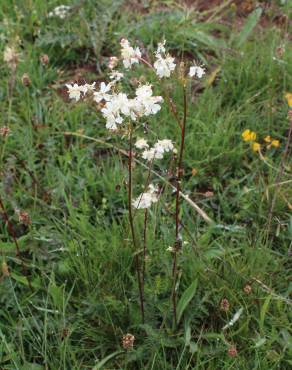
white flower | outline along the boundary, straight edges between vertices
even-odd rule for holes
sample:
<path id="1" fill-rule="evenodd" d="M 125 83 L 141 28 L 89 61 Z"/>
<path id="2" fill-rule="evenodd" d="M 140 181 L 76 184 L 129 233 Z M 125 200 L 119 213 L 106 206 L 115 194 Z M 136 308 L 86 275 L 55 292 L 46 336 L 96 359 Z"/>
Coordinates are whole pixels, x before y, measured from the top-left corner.
<path id="1" fill-rule="evenodd" d="M 149 147 L 148 143 L 146 142 L 148 141 L 143 138 L 141 138 L 137 140 L 135 144 L 135 147 L 138 149 L 144 149 Z"/>
<path id="2" fill-rule="evenodd" d="M 171 140 L 167 139 L 162 139 L 164 140 L 158 140 L 156 144 L 154 146 L 155 150 L 163 153 L 166 152 L 173 151 L 174 147 L 174 146 Z"/>
<path id="3" fill-rule="evenodd" d="M 4 50 L 3 58 L 4 62 L 6 62 L 8 64 L 14 63 L 15 60 L 17 60 L 19 55 L 17 53 L 14 47 L 11 47 L 7 45 Z"/>
<path id="4" fill-rule="evenodd" d="M 124 67 L 128 69 L 129 68 L 135 63 L 139 63 L 139 58 L 141 58 L 141 52 L 139 48 L 137 47 L 134 49 L 130 44 L 128 40 L 124 39 L 122 39 L 120 43 L 122 48 L 121 50 L 121 54 L 123 61 Z"/>
<path id="5" fill-rule="evenodd" d="M 109 63 L 108 65 L 109 69 L 113 69 L 117 66 L 118 62 L 118 58 L 114 56 L 113 56 L 109 58 Z"/>
<path id="6" fill-rule="evenodd" d="M 74 100 L 79 101 L 81 96 L 81 93 L 84 93 L 84 86 L 79 86 L 79 85 L 75 83 L 74 85 L 68 84 L 66 84 L 67 89 L 68 87 L 69 98 L 72 99 L 76 99 Z"/>
<path id="7" fill-rule="evenodd" d="M 166 58 L 163 58 L 160 54 L 154 64 L 154 68 L 156 69 L 156 73 L 159 77 L 160 78 L 166 77 L 170 77 L 171 72 L 175 69 L 176 64 L 174 62 L 174 58 L 169 55 L 166 56 Z"/>
<path id="8" fill-rule="evenodd" d="M 124 75 L 124 74 L 118 71 L 114 71 L 109 75 L 111 76 L 109 76 L 112 81 L 113 79 L 112 83 L 114 83 L 121 80 L 122 77 L 123 79 Z"/>
<path id="9" fill-rule="evenodd" d="M 166 50 L 165 49 L 166 40 L 163 40 L 163 42 L 159 43 L 158 44 L 157 50 L 155 54 L 157 55 L 155 56 L 159 56 L 161 54 L 165 54 Z"/>
<path id="10" fill-rule="evenodd" d="M 200 79 L 201 78 L 205 75 L 206 71 L 205 73 L 205 68 L 202 67 L 197 65 L 193 65 L 195 66 L 191 66 L 189 72 L 189 76 L 192 77 L 196 76 Z"/>
<path id="11" fill-rule="evenodd" d="M 163 152 L 159 151 L 154 148 L 153 148 L 145 150 L 142 154 L 142 158 L 150 162 L 151 161 L 155 159 L 162 159 L 163 157 Z"/>
<path id="12" fill-rule="evenodd" d="M 117 124 L 121 124 L 123 122 L 123 118 L 121 115 L 121 113 L 125 115 L 130 115 L 130 110 L 127 97 L 126 94 L 120 93 L 119 94 L 111 96 L 110 100 L 106 102 L 105 106 L 101 111 L 103 115 L 107 122 L 106 123 L 106 128 L 111 129 L 117 129 Z"/>
<path id="13" fill-rule="evenodd" d="M 84 95 L 89 92 L 93 92 L 95 89 L 96 82 L 91 83 L 93 84 L 87 84 L 87 83 L 84 85 L 79 87 L 81 88 Z"/>
<path id="14" fill-rule="evenodd" d="M 164 140 L 159 140 L 155 143 L 153 147 L 149 149 L 146 149 L 142 154 L 142 158 L 148 161 L 151 161 L 155 159 L 162 159 L 165 152 L 173 151 L 174 147 L 172 141 L 167 139 L 162 139 Z"/>
<path id="15" fill-rule="evenodd" d="M 48 15 L 48 17 L 53 17 L 55 16 L 60 18 L 61 19 L 65 19 L 69 12 L 71 8 L 70 6 L 62 5 L 60 5 L 53 9 Z"/>
<path id="16" fill-rule="evenodd" d="M 101 82 L 99 91 L 93 93 L 94 97 L 93 100 L 98 103 L 102 101 L 103 100 L 109 101 L 111 99 L 111 95 L 107 93 L 110 92 L 111 88 L 111 84 L 107 84 L 107 85 L 103 82 Z"/>
<path id="17" fill-rule="evenodd" d="M 151 85 L 143 85 L 136 89 L 136 108 L 137 112 L 140 116 L 144 115 L 147 116 L 151 114 L 156 114 L 161 108 L 162 107 L 158 104 L 162 102 L 163 102 L 163 98 L 160 96 L 152 96 L 152 89 Z"/>
<path id="18" fill-rule="evenodd" d="M 156 69 L 156 73 L 159 77 L 160 78 L 166 77 L 170 77 L 171 72 L 175 69 L 176 65 L 174 62 L 175 59 L 168 54 L 166 56 L 165 51 L 165 45 L 166 41 L 164 40 L 163 42 L 158 44 L 158 46 L 157 50 L 155 54 L 156 56 L 156 60 L 154 64 L 154 68 Z"/>
<path id="19" fill-rule="evenodd" d="M 150 208 L 150 206 L 158 201 L 158 190 L 154 185 L 150 184 L 148 188 L 148 191 L 141 194 L 140 194 L 136 200 L 133 200 L 133 207 L 137 209 L 145 209 Z"/>

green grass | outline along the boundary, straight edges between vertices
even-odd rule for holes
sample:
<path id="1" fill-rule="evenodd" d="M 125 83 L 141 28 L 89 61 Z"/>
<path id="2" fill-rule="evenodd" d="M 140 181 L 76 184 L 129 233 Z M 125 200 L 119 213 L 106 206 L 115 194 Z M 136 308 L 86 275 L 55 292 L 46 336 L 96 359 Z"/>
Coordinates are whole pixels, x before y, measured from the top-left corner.
<path id="1" fill-rule="evenodd" d="M 1 126 L 9 124 L 12 132 L 6 143 L 0 138 L 1 165 L 0 194 L 17 235 L 22 257 L 33 289 L 29 288 L 11 236 L 0 212 L 0 262 L 9 265 L 10 276 L 2 276 L 0 283 L 0 368 L 4 370 L 75 369 L 209 369 L 290 369 L 292 364 L 292 314 L 291 249 L 292 221 L 288 203 L 291 199 L 291 160 L 288 156 L 281 181 L 285 182 L 277 194 L 270 231 L 267 227 L 269 212 L 275 192 L 275 183 L 284 149 L 289 125 L 284 93 L 292 90 L 292 52 L 287 33 L 275 26 L 239 34 L 234 22 L 234 14 L 227 14 L 232 34 L 216 20 L 207 24 L 195 10 L 188 12 L 168 1 L 144 4 L 147 15 L 131 14 L 122 2 L 90 1 L 76 2 L 69 20 L 48 19 L 45 15 L 60 3 L 53 1 L 4 1 L 0 3 L 1 59 L 5 45 L 19 37 L 20 57 L 12 99 L 8 94 L 10 71 L 2 61 L 0 69 Z M 64 135 L 65 131 L 83 130 L 84 135 L 103 140 L 126 150 L 126 144 L 107 132 L 102 118 L 92 105 L 67 103 L 57 89 L 73 79 L 75 68 L 89 64 L 95 68 L 82 73 L 87 80 L 97 80 L 104 77 L 104 66 L 109 56 L 118 52 L 119 37 L 125 36 L 143 43 L 150 51 L 165 34 L 174 54 L 207 62 L 208 76 L 203 85 L 191 91 L 191 102 L 188 114 L 183 189 L 215 222 L 209 226 L 188 203 L 183 202 L 181 212 L 184 245 L 179 257 L 178 299 L 197 281 L 193 297 L 185 307 L 178 330 L 173 330 L 170 298 L 172 259 L 167 247 L 173 244 L 175 199 L 169 188 L 149 214 L 148 255 L 145 293 L 146 323 L 141 325 L 137 286 L 127 214 L 127 167 L 124 159 L 113 149 L 84 138 Z M 155 138 L 158 126 L 159 138 L 167 137 L 179 144 L 177 126 L 171 114 L 164 108 L 149 123 L 149 138 Z M 246 127 L 256 132 L 261 143 L 267 134 L 280 140 L 280 147 L 266 152 L 265 162 L 240 137 Z M 133 351 L 123 351 L 121 337 L 130 332 L 136 337 Z M 30 227 L 20 224 L 14 209 L 27 210 L 32 220 Z M 171 94 L 181 112 L 182 92 L 179 86 L 171 86 Z M 241 307 L 244 311 L 233 327 L 221 330 Z M 144 74 L 159 94 L 159 84 L 139 66 L 136 75 Z M 28 73 L 33 83 L 26 89 L 21 82 L 22 73 Z M 39 57 L 46 52 L 51 59 L 48 67 L 40 66 Z M 231 307 L 227 313 L 220 310 L 220 301 L 227 298 Z M 213 84 L 207 84 L 207 79 L 218 66 L 220 70 Z M 231 345 L 236 345 L 239 354 L 232 359 L 227 352 Z M 277 48 L 284 43 L 286 52 L 274 61 Z M 135 168 L 136 179 L 143 179 L 144 171 L 138 164 Z M 137 229 L 142 226 L 143 216 L 137 215 Z M 249 295 L 243 289 L 248 283 L 253 288 Z M 289 12 L 289 0 L 279 11 Z M 165 164 L 156 168 L 162 174 L 168 168 Z M 204 196 L 208 190 L 214 193 L 211 197 Z M 142 189 L 136 186 L 135 195 Z M 192 169 L 198 173 L 192 177 Z"/>

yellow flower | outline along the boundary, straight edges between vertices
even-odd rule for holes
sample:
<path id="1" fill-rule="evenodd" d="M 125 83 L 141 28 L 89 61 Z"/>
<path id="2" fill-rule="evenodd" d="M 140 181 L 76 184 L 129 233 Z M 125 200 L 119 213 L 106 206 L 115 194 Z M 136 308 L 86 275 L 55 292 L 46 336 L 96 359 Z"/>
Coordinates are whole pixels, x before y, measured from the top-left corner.
<path id="1" fill-rule="evenodd" d="M 292 108 L 292 93 L 287 93 L 286 92 L 285 97 L 290 108 Z"/>
<path id="2" fill-rule="evenodd" d="M 256 133 L 248 129 L 246 129 L 242 134 L 242 136 L 243 140 L 247 142 L 251 141 L 255 141 L 256 139 Z"/>
<path id="3" fill-rule="evenodd" d="M 265 137 L 264 140 L 265 142 L 270 143 L 272 140 L 270 136 L 271 135 L 269 135 Z"/>
<path id="4" fill-rule="evenodd" d="M 260 150 L 261 146 L 259 143 L 255 142 L 252 144 L 252 149 L 254 152 L 258 152 Z"/>
<path id="5" fill-rule="evenodd" d="M 278 148 L 280 144 L 279 140 L 274 140 L 276 139 L 272 140 L 271 145 L 277 148 L 277 146 Z"/>

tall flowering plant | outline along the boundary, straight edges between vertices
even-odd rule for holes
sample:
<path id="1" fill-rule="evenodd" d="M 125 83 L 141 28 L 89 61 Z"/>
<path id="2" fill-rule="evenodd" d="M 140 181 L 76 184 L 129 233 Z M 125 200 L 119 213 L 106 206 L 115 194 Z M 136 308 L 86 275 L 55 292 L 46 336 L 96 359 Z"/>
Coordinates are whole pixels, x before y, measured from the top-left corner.
<path id="1" fill-rule="evenodd" d="M 176 166 L 175 177 L 175 219 L 174 242 L 170 249 L 173 257 L 172 276 L 172 288 L 171 297 L 173 312 L 174 324 L 177 325 L 177 296 L 176 292 L 177 272 L 177 254 L 181 248 L 182 242 L 180 232 L 181 223 L 179 219 L 180 211 L 180 204 L 181 184 L 183 176 L 183 158 L 187 125 L 188 98 L 187 93 L 187 86 L 193 78 L 202 78 L 205 73 L 205 68 L 195 63 L 189 67 L 187 73 L 182 62 L 178 69 L 175 59 L 166 50 L 166 42 L 159 43 L 151 61 L 143 55 L 139 47 L 133 47 L 128 40 L 122 39 L 120 43 L 121 47 L 120 57 L 111 57 L 108 66 L 109 70 L 108 81 L 102 83 L 97 87 L 96 83 L 83 85 L 73 84 L 66 84 L 70 99 L 77 101 L 89 96 L 99 107 L 107 129 L 122 137 L 126 137 L 128 142 L 128 149 L 127 153 L 128 161 L 128 214 L 139 292 L 142 323 L 145 318 L 144 301 L 145 261 L 147 253 L 147 231 L 148 209 L 155 203 L 159 201 L 160 194 L 159 187 L 151 182 L 153 163 L 172 153 Z M 163 89 L 162 80 L 171 78 L 177 68 L 183 93 L 183 114 L 178 113 L 175 105 L 166 91 L 162 96 L 156 95 L 152 85 L 148 83 L 141 83 L 130 95 L 125 92 L 124 83 L 125 77 L 119 66 L 126 70 L 130 70 L 140 63 L 150 69 Z M 166 104 L 177 122 L 180 140 L 177 149 L 170 138 L 161 138 L 151 145 L 144 136 L 144 121 L 150 116 L 159 115 L 162 104 Z M 141 161 L 145 161 L 145 166 L 148 170 L 146 181 L 143 187 L 143 192 L 133 199 L 134 184 L 133 179 L 133 161 L 138 155 Z M 143 247 L 143 253 L 140 253 L 139 242 L 136 232 L 134 212 L 144 212 Z"/>

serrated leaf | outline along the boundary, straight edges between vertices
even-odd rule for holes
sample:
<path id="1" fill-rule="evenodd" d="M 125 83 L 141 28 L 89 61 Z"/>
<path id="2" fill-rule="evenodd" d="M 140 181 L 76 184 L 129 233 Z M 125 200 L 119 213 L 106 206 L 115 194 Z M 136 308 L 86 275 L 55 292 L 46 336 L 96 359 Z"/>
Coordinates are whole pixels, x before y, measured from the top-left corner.
<path id="1" fill-rule="evenodd" d="M 196 292 L 198 280 L 196 279 L 185 291 L 182 295 L 179 301 L 177 307 L 177 311 L 178 321 L 179 323 L 181 319 L 184 312 L 186 308 L 193 298 Z"/>

